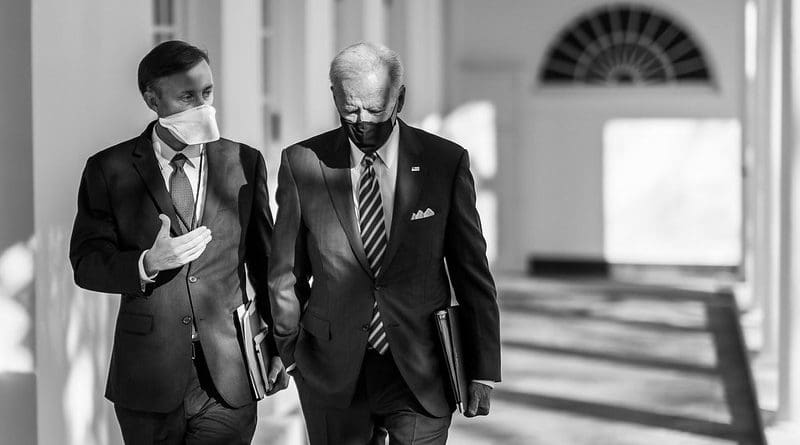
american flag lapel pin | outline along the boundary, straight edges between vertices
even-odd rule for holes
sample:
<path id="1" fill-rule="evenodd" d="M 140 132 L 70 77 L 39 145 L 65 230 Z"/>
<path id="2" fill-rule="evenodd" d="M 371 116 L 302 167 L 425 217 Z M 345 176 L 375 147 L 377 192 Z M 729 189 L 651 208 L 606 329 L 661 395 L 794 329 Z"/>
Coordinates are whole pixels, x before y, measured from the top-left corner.
<path id="1" fill-rule="evenodd" d="M 411 169 L 412 172 L 418 172 L 420 171 L 420 167 L 418 166 L 412 166 Z"/>

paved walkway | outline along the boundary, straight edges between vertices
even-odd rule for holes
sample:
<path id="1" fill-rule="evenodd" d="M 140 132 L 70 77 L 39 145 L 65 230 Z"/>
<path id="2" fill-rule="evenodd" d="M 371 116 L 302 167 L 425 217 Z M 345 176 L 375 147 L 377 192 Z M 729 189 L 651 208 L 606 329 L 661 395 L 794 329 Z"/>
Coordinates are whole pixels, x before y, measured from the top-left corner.
<path id="1" fill-rule="evenodd" d="M 745 366 L 733 300 L 719 295 L 599 284 L 575 285 L 553 282 L 519 280 L 501 284 L 501 295 L 504 382 L 496 387 L 491 416 L 477 420 L 456 416 L 449 443 L 460 445 L 523 445 L 658 445 L 761 445 L 763 440 L 753 402 L 749 374 Z"/>
<path id="2" fill-rule="evenodd" d="M 600 282 L 551 281 L 520 279 L 499 280 L 503 350 L 503 382 L 495 389 L 491 416 L 477 419 L 466 419 L 456 413 L 448 444 L 462 445 L 763 445 L 763 438 L 754 406 L 752 386 L 741 341 L 738 319 L 732 295 Z M 255 443 L 303 444 L 305 436 L 293 388 L 260 407 L 260 422 Z M 761 383 L 774 388 L 770 377 Z"/>

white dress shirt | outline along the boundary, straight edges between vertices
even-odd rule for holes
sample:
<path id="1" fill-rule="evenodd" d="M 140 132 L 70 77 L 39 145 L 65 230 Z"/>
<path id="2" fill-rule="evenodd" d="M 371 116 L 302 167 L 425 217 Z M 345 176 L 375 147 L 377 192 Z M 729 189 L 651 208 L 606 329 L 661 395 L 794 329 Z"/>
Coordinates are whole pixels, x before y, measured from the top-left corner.
<path id="1" fill-rule="evenodd" d="M 387 241 L 391 232 L 397 172 L 399 145 L 399 126 L 396 122 L 386 143 L 377 150 L 377 158 L 373 164 L 373 168 L 377 178 L 380 190 L 383 207 Z M 350 153 L 351 163 L 350 173 L 351 177 L 352 191 L 356 220 L 359 221 L 359 211 L 358 192 L 360 181 L 365 169 L 362 163 L 365 154 L 348 138 L 351 149 Z"/>
<path id="2" fill-rule="evenodd" d="M 180 153 L 186 155 L 187 161 L 183 164 L 183 169 L 189 180 L 195 200 L 195 217 L 197 222 L 201 221 L 205 200 L 208 168 L 204 144 L 185 147 Z M 170 191 L 170 177 L 174 170 L 170 163 L 173 157 L 180 152 L 174 150 L 159 137 L 154 126 L 152 133 L 152 146 L 163 178 L 168 192 Z M 143 288 L 146 283 L 153 283 L 157 273 L 147 276 L 143 262 L 147 249 L 141 254 L 139 260 L 139 274 Z M 202 163 L 202 172 L 199 170 Z"/>

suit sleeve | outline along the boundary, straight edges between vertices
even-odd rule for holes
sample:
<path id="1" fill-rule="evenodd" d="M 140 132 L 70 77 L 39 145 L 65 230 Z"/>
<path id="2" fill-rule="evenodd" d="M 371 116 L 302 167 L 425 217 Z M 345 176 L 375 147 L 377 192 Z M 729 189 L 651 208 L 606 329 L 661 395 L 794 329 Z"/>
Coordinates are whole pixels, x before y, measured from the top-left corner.
<path id="1" fill-rule="evenodd" d="M 82 176 L 78 194 L 77 211 L 70 243 L 70 260 L 73 268 L 75 281 L 78 286 L 93 291 L 144 296 L 149 289 L 142 290 L 138 269 L 138 260 L 142 250 L 121 250 L 118 238 L 118 228 L 114 218 L 108 186 L 101 167 L 95 158 L 90 158 L 87 162 Z"/>
<path id="2" fill-rule="evenodd" d="M 271 254 L 271 242 L 273 227 L 273 221 L 269 201 L 266 164 L 261 153 L 257 152 L 256 160 L 252 208 L 250 214 L 250 220 L 248 224 L 246 244 L 246 255 L 245 259 L 248 272 L 248 277 L 255 293 L 254 297 L 257 309 L 262 319 L 266 321 L 272 335 L 274 323 L 271 316 L 267 275 Z M 269 342 L 271 351 L 277 351 L 273 335 Z"/>
<path id="3" fill-rule="evenodd" d="M 269 288 L 271 309 L 275 325 L 275 338 L 280 356 L 287 367 L 295 363 L 294 351 L 299 331 L 299 323 L 303 304 L 308 300 L 310 290 L 309 283 L 310 273 L 309 260 L 305 242 L 307 231 L 303 223 L 298 190 L 286 150 L 283 151 L 279 172 L 277 193 L 276 197 L 278 209 L 273 237 L 273 257 L 269 266 Z"/>
<path id="4" fill-rule="evenodd" d="M 453 185 L 451 203 L 445 234 L 445 257 L 455 295 L 460 307 L 465 364 L 469 379 L 500 381 L 500 356 L 499 313 L 494 282 L 490 272 L 486 255 L 486 243 L 483 236 L 479 217 L 476 207 L 476 194 L 473 178 L 470 172 L 468 153 L 464 151 L 459 161 Z"/>

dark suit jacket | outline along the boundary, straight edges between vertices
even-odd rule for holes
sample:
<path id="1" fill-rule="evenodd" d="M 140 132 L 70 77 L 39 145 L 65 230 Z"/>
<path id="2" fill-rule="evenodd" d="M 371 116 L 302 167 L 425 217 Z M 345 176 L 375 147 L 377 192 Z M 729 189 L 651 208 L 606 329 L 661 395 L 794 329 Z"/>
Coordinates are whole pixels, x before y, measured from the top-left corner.
<path id="1" fill-rule="evenodd" d="M 355 215 L 350 176 L 350 146 L 341 127 L 287 148 L 282 154 L 277 199 L 279 206 L 273 240 L 274 255 L 270 264 L 269 286 L 279 351 L 286 365 L 296 363 L 304 385 L 325 405 L 343 407 L 351 402 L 367 345 L 367 328 L 372 315 L 373 298 L 377 300 L 394 360 L 412 392 L 430 413 L 442 417 L 453 410 L 445 394 L 446 376 L 431 314 L 450 304 L 450 287 L 445 266 L 447 262 L 455 295 L 463 310 L 468 374 L 471 379 L 500 380 L 500 352 L 498 311 L 495 289 L 485 254 L 486 247 L 475 205 L 475 193 L 467 152 L 458 145 L 400 122 L 399 156 L 393 222 L 380 274 L 374 280 L 369 270 Z M 411 221 L 412 213 L 430 208 L 436 213 L 433 217 Z"/>
<path id="2" fill-rule="evenodd" d="M 83 288 L 101 292 L 122 294 L 105 397 L 125 408 L 155 412 L 168 412 L 180 406 L 191 374 L 191 322 L 193 314 L 213 382 L 226 403 L 236 407 L 253 402 L 240 347 L 236 337 L 233 312 L 246 296 L 245 263 L 263 315 L 269 315 L 266 277 L 273 220 L 269 211 L 265 162 L 258 151 L 245 145 L 223 139 L 206 145 L 208 169 L 206 199 L 201 223 L 212 231 L 212 240 L 199 259 L 181 268 L 161 272 L 154 283 L 141 290 L 137 259 L 144 250 L 150 248 L 160 227 L 159 212 L 171 217 L 172 236 L 177 236 L 180 227 L 152 147 L 152 122 L 140 136 L 97 153 L 88 160 L 82 177 L 78 198 L 78 209 L 71 240 L 70 255 L 76 283 Z"/>

